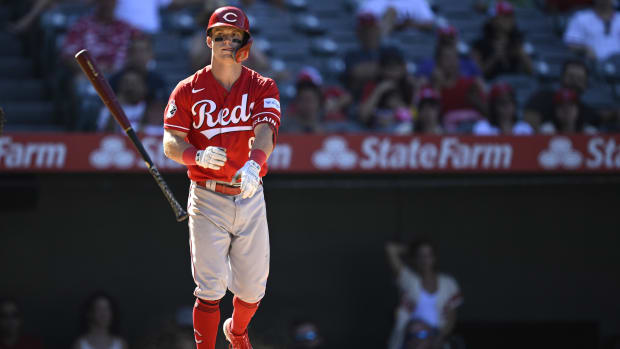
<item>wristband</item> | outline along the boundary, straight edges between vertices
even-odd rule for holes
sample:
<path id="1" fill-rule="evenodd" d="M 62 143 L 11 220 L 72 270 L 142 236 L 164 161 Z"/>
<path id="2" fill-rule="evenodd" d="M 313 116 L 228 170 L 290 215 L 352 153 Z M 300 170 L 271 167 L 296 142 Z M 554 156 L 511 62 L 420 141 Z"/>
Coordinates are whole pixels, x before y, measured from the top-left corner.
<path id="1" fill-rule="evenodd" d="M 184 151 L 182 155 L 182 162 L 186 165 L 196 165 L 196 156 L 198 151 L 195 147 L 191 146 L 184 150 Z"/>
<path id="2" fill-rule="evenodd" d="M 250 156 L 249 159 L 254 161 L 260 165 L 262 169 L 262 167 L 265 163 L 267 159 L 267 154 L 266 156 L 265 152 L 260 149 L 254 149 L 250 152 Z"/>

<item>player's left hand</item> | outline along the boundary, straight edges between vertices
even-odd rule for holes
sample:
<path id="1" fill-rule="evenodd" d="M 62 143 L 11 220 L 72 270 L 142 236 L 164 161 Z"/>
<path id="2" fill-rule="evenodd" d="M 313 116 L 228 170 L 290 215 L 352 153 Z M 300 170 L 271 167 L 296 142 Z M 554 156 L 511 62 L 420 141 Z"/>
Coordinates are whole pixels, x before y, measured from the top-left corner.
<path id="1" fill-rule="evenodd" d="M 243 199 L 247 198 L 251 198 L 256 192 L 260 184 L 260 174 L 261 166 L 256 162 L 252 160 L 248 160 L 243 167 L 239 169 L 233 177 L 233 183 L 236 183 L 240 178 L 241 182 L 241 194 Z"/>

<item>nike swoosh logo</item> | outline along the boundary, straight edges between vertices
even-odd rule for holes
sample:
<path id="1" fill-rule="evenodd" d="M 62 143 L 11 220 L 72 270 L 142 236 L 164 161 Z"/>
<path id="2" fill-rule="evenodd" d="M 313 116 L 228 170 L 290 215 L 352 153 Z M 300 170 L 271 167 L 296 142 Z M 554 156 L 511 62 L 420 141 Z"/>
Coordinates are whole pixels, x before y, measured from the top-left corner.
<path id="1" fill-rule="evenodd" d="M 239 131 L 252 130 L 252 126 L 236 126 L 234 127 L 218 128 L 201 131 L 201 133 L 207 137 L 209 139 L 210 139 L 216 135 L 222 133 L 237 132 Z"/>
<path id="2" fill-rule="evenodd" d="M 202 88 L 200 89 L 192 89 L 192 93 L 196 93 L 201 91 L 205 89 L 206 88 Z"/>

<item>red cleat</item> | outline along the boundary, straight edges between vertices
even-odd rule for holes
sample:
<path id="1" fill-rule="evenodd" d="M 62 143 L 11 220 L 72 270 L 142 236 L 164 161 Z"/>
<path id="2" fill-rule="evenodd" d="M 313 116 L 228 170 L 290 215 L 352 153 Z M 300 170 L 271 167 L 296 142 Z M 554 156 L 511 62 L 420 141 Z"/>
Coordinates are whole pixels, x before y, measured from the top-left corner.
<path id="1" fill-rule="evenodd" d="M 251 343 L 250 343 L 247 330 L 241 335 L 234 335 L 231 328 L 232 322 L 232 318 L 228 318 L 223 325 L 223 331 L 227 340 L 230 342 L 229 349 L 252 349 Z"/>

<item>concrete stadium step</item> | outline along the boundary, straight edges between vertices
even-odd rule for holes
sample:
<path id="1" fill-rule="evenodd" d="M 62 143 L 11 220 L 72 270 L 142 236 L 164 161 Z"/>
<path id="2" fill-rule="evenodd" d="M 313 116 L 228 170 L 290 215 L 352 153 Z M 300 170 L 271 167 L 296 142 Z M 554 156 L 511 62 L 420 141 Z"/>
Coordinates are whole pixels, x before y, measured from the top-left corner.
<path id="1" fill-rule="evenodd" d="M 8 23 L 8 22 L 10 19 L 10 12 L 8 8 L 6 7 L 0 7 L 0 23 Z"/>
<path id="2" fill-rule="evenodd" d="M 11 57 L 20 56 L 22 52 L 20 51 L 22 50 L 21 43 L 17 37 L 13 35 L 6 32 L 0 32 L 0 47 L 2 48 L 0 51 L 0 57 L 5 57 L 9 56 Z M 7 23 L 3 22 L 0 18 L 0 23 Z"/>
<path id="3" fill-rule="evenodd" d="M 54 107 L 52 102 L 3 102 L 2 106 L 5 112 L 5 117 L 8 125 L 16 124 L 40 125 L 53 124 L 54 114 Z"/>
<path id="4" fill-rule="evenodd" d="M 4 129 L 6 136 L 12 132 L 66 132 L 67 130 L 65 127 L 53 124 L 39 124 L 35 126 L 31 124 L 7 124 Z"/>
<path id="5" fill-rule="evenodd" d="M 33 64 L 30 60 L 25 58 L 16 56 L 17 57 L 0 57 L 0 78 L 30 78 L 34 76 Z"/>
<path id="6" fill-rule="evenodd" d="M 0 82 L 0 100 L 5 101 L 33 101 L 47 99 L 47 95 L 43 81 L 39 79 L 2 79 Z"/>

